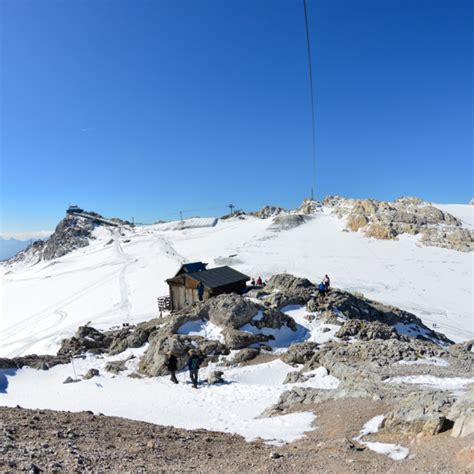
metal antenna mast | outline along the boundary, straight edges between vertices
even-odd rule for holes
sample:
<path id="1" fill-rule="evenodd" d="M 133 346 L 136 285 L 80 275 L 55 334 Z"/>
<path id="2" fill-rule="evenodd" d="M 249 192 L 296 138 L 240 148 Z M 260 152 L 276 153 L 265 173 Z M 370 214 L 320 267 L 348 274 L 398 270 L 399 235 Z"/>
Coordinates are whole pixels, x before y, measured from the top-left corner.
<path id="1" fill-rule="evenodd" d="M 308 23 L 307 7 L 306 0 L 303 0 L 304 7 L 305 21 L 306 30 L 307 46 L 308 57 L 309 75 L 311 102 L 312 133 L 312 156 L 313 160 L 312 173 L 311 198 L 313 201 L 314 197 L 314 190 L 316 178 L 316 165 L 315 142 L 315 124 L 314 101 L 313 82 L 312 67 L 311 56 L 310 39 Z"/>

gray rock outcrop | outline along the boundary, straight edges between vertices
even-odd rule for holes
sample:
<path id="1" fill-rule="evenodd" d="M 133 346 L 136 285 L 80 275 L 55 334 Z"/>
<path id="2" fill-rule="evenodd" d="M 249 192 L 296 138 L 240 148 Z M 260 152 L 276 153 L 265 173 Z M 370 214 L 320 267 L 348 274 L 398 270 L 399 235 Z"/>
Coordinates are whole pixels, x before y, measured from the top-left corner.
<path id="1" fill-rule="evenodd" d="M 235 364 L 239 364 L 251 360 L 255 359 L 260 353 L 260 349 L 256 348 L 244 348 L 238 352 L 228 364 L 229 365 Z"/>
<path id="2" fill-rule="evenodd" d="M 225 374 L 221 371 L 212 371 L 208 374 L 207 378 L 207 382 L 209 385 L 214 384 L 220 383 L 224 382 L 223 375 Z"/>
<path id="3" fill-rule="evenodd" d="M 30 367 L 39 370 L 47 370 L 57 365 L 69 363 L 71 359 L 68 357 L 60 355 L 59 356 L 49 355 L 40 355 L 32 354 L 26 356 L 11 358 L 13 359 L 5 358 L 0 358 L 0 369 L 19 369 L 23 367 Z"/>
<path id="4" fill-rule="evenodd" d="M 356 337 L 361 340 L 380 339 L 399 339 L 402 337 L 391 327 L 386 324 L 375 321 L 372 322 L 355 319 L 345 322 L 334 336 L 339 338 Z"/>
<path id="5" fill-rule="evenodd" d="M 268 292 L 274 291 L 281 292 L 288 297 L 296 298 L 304 304 L 311 299 L 313 295 L 317 293 L 317 287 L 305 278 L 301 278 L 285 273 L 272 276 L 267 283 L 265 290 Z"/>
<path id="6" fill-rule="evenodd" d="M 470 389 L 461 396 L 453 405 L 447 415 L 447 418 L 454 421 L 452 432 L 452 437 L 463 437 L 474 433 L 474 385 L 471 385 Z"/>
<path id="7" fill-rule="evenodd" d="M 303 215 L 299 214 L 284 214 L 282 215 L 278 215 L 273 219 L 272 223 L 269 228 L 269 230 L 276 232 L 289 230 L 297 227 L 305 223 L 305 219 Z"/>
<path id="8" fill-rule="evenodd" d="M 425 434 L 434 435 L 452 428 L 452 423 L 447 416 L 450 409 L 453 405 L 456 399 L 448 392 L 438 391 L 414 391 L 404 396 L 398 403 L 386 416 L 382 424 L 383 429 L 388 432 L 394 432 L 408 434 L 417 434 L 421 433 Z"/>

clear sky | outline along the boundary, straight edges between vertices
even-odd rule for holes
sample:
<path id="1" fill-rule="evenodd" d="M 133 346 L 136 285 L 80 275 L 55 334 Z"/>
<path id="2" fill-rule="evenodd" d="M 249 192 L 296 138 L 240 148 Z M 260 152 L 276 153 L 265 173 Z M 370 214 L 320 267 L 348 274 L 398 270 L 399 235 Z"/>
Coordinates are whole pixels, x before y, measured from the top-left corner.
<path id="1" fill-rule="evenodd" d="M 311 185 L 311 124 L 303 2 L 299 0 L 146 0 L 56 0 L 2 0 L 1 171 L 2 231 L 15 232 L 53 228 L 70 203 L 107 215 L 147 222 L 166 217 L 177 217 L 176 211 L 185 210 L 185 214 L 221 215 L 229 202 L 248 210 L 271 204 L 294 208 L 309 194 Z M 473 120 L 473 2 L 454 0 L 307 0 L 311 34 L 316 105 L 317 199 L 329 194 L 390 200 L 401 195 L 416 195 L 435 202 L 468 202 L 473 194 L 472 142 Z"/>

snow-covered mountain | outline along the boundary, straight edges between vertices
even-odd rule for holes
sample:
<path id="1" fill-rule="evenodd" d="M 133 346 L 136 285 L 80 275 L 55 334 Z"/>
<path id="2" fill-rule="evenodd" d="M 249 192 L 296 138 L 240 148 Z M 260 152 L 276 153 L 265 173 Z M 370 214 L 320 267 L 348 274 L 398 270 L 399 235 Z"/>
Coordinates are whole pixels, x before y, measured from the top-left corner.
<path id="1" fill-rule="evenodd" d="M 409 420 L 410 428 L 436 434 L 444 427 L 429 425 L 452 406 L 462 406 L 449 420 L 462 419 L 467 387 L 474 382 L 471 345 L 450 345 L 448 338 L 456 342 L 474 339 L 473 302 L 473 207 L 465 205 L 433 205 L 411 198 L 389 203 L 331 197 L 320 203 L 306 200 L 299 209 L 288 211 L 270 206 L 257 213 L 240 212 L 224 218 L 199 218 L 135 227 L 124 221 L 104 218 L 94 213 L 74 213 L 64 218 L 48 241 L 33 246 L 1 265 L 0 374 L 0 401 L 1 405 L 76 411 L 86 410 L 189 429 L 202 428 L 240 434 L 248 440 L 259 438 L 277 445 L 299 439 L 314 428 L 315 412 L 301 407 L 327 400 L 361 397 L 367 401 L 357 442 L 397 460 L 406 459 L 410 449 L 394 444 L 367 442 L 362 438 L 377 431 L 385 416 L 369 419 L 374 400 L 383 400 L 387 427 L 397 433 L 408 412 L 417 416 L 420 404 L 426 404 L 426 418 Z M 221 295 L 199 307 L 158 320 L 157 297 L 169 293 L 165 280 L 175 274 L 183 262 L 206 261 L 209 268 L 226 264 L 252 277 L 270 280 L 265 290 L 254 290 L 245 297 Z M 203 384 L 198 391 L 190 389 L 185 371 L 178 374 L 178 386 L 164 376 L 163 360 L 170 343 L 178 350 L 181 367 L 189 347 L 205 348 L 210 364 L 200 372 L 202 378 L 212 378 L 216 369 L 225 371 L 225 384 Z M 315 284 L 329 273 L 333 288 L 326 302 L 315 302 Z M 230 317 L 245 316 L 245 323 L 219 326 L 227 307 Z M 254 365 L 239 365 L 258 354 L 262 358 Z M 58 354 L 50 357 L 18 357 L 33 354 Z M 435 395 L 417 388 L 428 387 Z"/>
<path id="2" fill-rule="evenodd" d="M 139 322 L 157 315 L 157 296 L 168 294 L 165 279 L 173 275 L 183 262 L 196 261 L 208 262 L 210 266 L 229 265 L 250 276 L 267 279 L 277 273 L 286 272 L 318 282 L 327 272 L 336 287 L 360 292 L 373 299 L 398 306 L 417 315 L 428 325 L 434 325 L 456 342 L 474 337 L 473 318 L 472 253 L 424 245 L 422 233 L 398 233 L 395 240 L 368 239 L 362 232 L 348 232 L 352 207 L 361 208 L 360 202 L 331 198 L 323 203 L 306 202 L 299 210 L 288 212 L 275 208 L 261 214 L 264 218 L 243 214 L 222 220 L 193 218 L 189 220 L 134 227 L 123 221 L 105 219 L 94 213 L 85 216 L 69 215 L 58 226 L 50 239 L 24 251 L 1 266 L 2 316 L 0 323 L 0 355 L 13 356 L 29 353 L 55 353 L 64 337 L 72 336 L 78 326 L 91 321 L 95 327 L 105 328 L 126 322 Z M 445 205 L 432 208 L 439 211 L 438 218 L 472 235 L 474 208 L 467 205 Z M 415 206 L 416 214 L 426 216 Z M 428 225 L 442 228 L 436 222 Z M 434 215 L 430 205 L 429 216 Z"/>
<path id="3" fill-rule="evenodd" d="M 0 236 L 0 260 L 6 260 L 14 256 L 19 252 L 27 247 L 32 243 L 31 240 L 20 240 L 13 238 L 4 238 Z"/>

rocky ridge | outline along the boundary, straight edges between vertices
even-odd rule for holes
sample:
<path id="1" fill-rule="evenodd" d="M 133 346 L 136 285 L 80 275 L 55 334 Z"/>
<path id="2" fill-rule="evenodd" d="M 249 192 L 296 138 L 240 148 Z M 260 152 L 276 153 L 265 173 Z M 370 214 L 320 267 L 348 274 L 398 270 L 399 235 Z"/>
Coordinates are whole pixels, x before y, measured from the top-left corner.
<path id="1" fill-rule="evenodd" d="M 21 358 L 0 360 L 0 366 L 5 369 L 28 365 L 45 370 L 58 363 L 67 363 L 71 357 L 87 353 L 117 355 L 128 349 L 148 345 L 138 365 L 138 373 L 130 374 L 137 377 L 167 375 L 164 363 L 166 353 L 171 350 L 177 355 L 179 368 L 185 367 L 188 349 L 195 349 L 205 357 L 205 364 L 212 362 L 223 368 L 236 364 L 257 363 L 259 358 L 271 351 L 270 343 L 274 336 L 258 333 L 258 329 L 266 328 L 296 331 L 297 325 L 294 319 L 283 312 L 288 304 L 306 305 L 309 319 L 340 326 L 333 338 L 322 344 L 306 340 L 291 345 L 276 356 L 297 369 L 287 376 L 288 390 L 283 393 L 276 405 L 265 411 L 262 416 L 279 415 L 332 400 L 349 399 L 381 400 L 387 405 L 382 431 L 387 433 L 436 434 L 449 430 L 456 436 L 469 436 L 474 430 L 474 413 L 472 409 L 472 391 L 466 394 L 424 388 L 420 385 L 398 382 L 400 376 L 429 376 L 444 380 L 455 376 L 474 383 L 474 354 L 471 343 L 455 344 L 443 335 L 426 327 L 418 317 L 403 310 L 367 299 L 360 295 L 333 288 L 325 298 L 318 298 L 315 285 L 306 279 L 287 274 L 279 274 L 272 277 L 265 288 L 252 290 L 245 296 L 224 294 L 187 307 L 164 318 L 108 331 L 100 331 L 88 326 L 80 327 L 74 337 L 64 340 L 57 356 L 29 356 Z M 339 380 L 338 388 L 329 389 L 293 386 L 315 377 L 315 370 L 324 370 Z M 198 321 L 202 324 L 212 324 L 215 329 L 212 338 L 187 334 L 181 330 L 186 324 Z M 125 370 L 128 359 L 109 361 L 104 370 L 117 374 Z M 223 375 L 219 369 L 211 376 L 213 383 L 221 383 Z M 243 331 L 249 324 L 256 332 Z M 86 377 L 98 376 L 97 370 Z M 240 350 L 230 357 L 230 350 Z"/>
<path id="2" fill-rule="evenodd" d="M 59 222 L 54 231 L 48 239 L 35 241 L 25 249 L 6 261 L 6 265 L 10 265 L 23 262 L 27 262 L 32 265 L 43 260 L 49 261 L 67 254 L 74 250 L 88 246 L 91 240 L 95 239 L 93 232 L 98 226 L 105 226 L 111 228 L 118 228 L 125 225 L 130 225 L 130 223 L 116 218 L 110 219 L 106 219 L 97 213 L 89 211 L 90 212 L 72 213 L 68 214 Z"/>
<path id="3" fill-rule="evenodd" d="M 427 202 L 415 197 L 401 197 L 392 202 L 380 201 L 372 199 L 350 199 L 337 196 L 327 196 L 323 202 L 324 207 L 328 209 L 335 215 L 345 220 L 347 231 L 362 232 L 365 236 L 386 240 L 395 239 L 402 234 L 419 235 L 421 242 L 425 245 L 446 248 L 466 252 L 474 250 L 474 231 L 465 228 L 459 220 L 450 214 L 439 209 Z"/>

